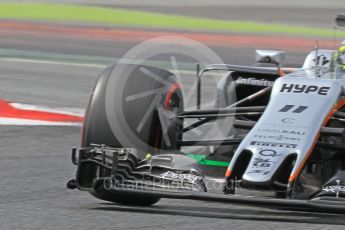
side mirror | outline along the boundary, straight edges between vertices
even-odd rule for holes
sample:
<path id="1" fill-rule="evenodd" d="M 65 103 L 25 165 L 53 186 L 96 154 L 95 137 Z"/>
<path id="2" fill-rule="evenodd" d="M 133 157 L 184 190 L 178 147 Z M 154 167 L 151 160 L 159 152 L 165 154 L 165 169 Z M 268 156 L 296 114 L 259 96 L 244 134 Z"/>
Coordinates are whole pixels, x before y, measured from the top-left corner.
<path id="1" fill-rule="evenodd" d="M 336 20 L 336 22 L 337 26 L 344 27 L 345 25 L 345 14 L 340 14 L 338 15 L 337 16 L 335 20 Z"/>
<path id="2" fill-rule="evenodd" d="M 275 64 L 279 67 L 281 67 L 286 57 L 286 52 L 284 51 L 263 50 L 262 50 L 256 50 L 256 62 L 261 63 L 268 63 Z"/>

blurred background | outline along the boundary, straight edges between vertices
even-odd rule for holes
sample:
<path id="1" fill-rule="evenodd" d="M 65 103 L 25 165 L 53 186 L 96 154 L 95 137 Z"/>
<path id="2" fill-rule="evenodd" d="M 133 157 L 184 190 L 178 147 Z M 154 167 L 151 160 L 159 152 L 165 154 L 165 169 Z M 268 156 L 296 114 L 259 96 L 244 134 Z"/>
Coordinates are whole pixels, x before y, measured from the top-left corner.
<path id="1" fill-rule="evenodd" d="M 295 0 L 285 1 L 263 0 L 191 0 L 187 1 L 137 0 L 88 0 L 0 1 L 0 186 L 0 229 L 96 229 L 101 228 L 124 229 L 248 229 L 256 229 L 258 225 L 266 229 L 311 229 L 329 227 L 325 224 L 344 224 L 340 217 L 323 214 L 306 214 L 233 206 L 221 204 L 187 201 L 164 200 L 152 208 L 135 208 L 103 203 L 84 193 L 65 190 L 65 184 L 72 175 L 74 168 L 69 159 L 71 147 L 79 145 L 80 125 L 92 86 L 101 70 L 106 66 L 119 60 L 127 52 L 142 41 L 163 36 L 180 36 L 200 42 L 212 49 L 225 63 L 243 65 L 254 65 L 254 49 L 276 49 L 289 51 L 285 66 L 300 67 L 306 55 L 318 40 L 321 48 L 334 49 L 345 36 L 342 30 L 334 30 L 336 14 L 345 13 L 345 3 L 340 0 Z M 189 59 L 177 59 L 180 69 L 184 70 L 183 81 L 185 89 L 190 89 L 195 76 L 195 63 Z M 150 64 L 167 67 L 169 60 L 162 57 L 155 57 Z M 205 98 L 211 98 L 216 83 L 209 81 L 206 85 Z"/>

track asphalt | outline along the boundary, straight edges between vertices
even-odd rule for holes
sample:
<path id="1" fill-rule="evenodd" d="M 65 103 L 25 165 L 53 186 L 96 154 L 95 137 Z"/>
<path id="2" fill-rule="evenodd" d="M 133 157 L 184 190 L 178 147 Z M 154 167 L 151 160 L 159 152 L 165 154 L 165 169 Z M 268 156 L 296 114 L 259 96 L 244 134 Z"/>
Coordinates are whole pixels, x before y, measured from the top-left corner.
<path id="1" fill-rule="evenodd" d="M 70 148 L 79 145 L 80 127 L 12 126 L 0 126 L 0 178 L 0 229 L 155 229 L 307 229 L 344 229 L 345 222 L 342 215 L 300 212 L 285 210 L 274 210 L 261 208 L 206 202 L 171 200 L 164 199 L 152 208 L 127 207 L 100 201 L 85 193 L 66 190 L 65 183 L 72 175 L 75 168 L 70 162 Z M 86 106 L 90 90 L 99 73 L 104 66 L 122 57 L 125 53 L 140 41 L 127 39 L 117 40 L 112 37 L 108 39 L 80 34 L 76 36 L 58 31 L 49 33 L 0 27 L 0 98 L 13 102 L 60 108 L 82 109 Z M 227 63 L 247 65 L 254 63 L 254 50 L 261 47 L 245 46 L 237 47 L 216 45 L 211 42 L 210 47 Z M 286 64 L 290 66 L 299 66 L 305 57 L 305 49 L 291 49 Z M 207 99 L 214 96 L 214 82 L 206 80 L 204 92 Z M 182 77 L 186 90 L 193 84 L 194 75 L 188 72 Z M 282 18 L 288 18 L 288 14 L 281 12 Z M 102 1 L 103 4 L 115 4 L 110 1 Z M 135 7 L 134 1 L 125 1 L 134 4 L 126 7 Z M 146 4 L 147 10 L 150 10 L 150 5 Z M 160 7 L 164 8 L 163 2 Z M 148 31 L 154 33 L 158 31 Z"/>

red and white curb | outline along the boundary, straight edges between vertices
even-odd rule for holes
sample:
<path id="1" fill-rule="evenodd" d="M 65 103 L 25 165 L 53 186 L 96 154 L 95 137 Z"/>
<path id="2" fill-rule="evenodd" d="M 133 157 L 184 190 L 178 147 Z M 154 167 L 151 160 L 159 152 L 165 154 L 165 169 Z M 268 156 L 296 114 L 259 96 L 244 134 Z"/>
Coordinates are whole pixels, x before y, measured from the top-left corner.
<path id="1" fill-rule="evenodd" d="M 0 125 L 39 126 L 81 126 L 83 120 L 83 116 L 84 112 L 82 109 L 64 108 L 53 108 L 49 107 L 32 105 L 28 104 L 12 103 L 0 99 Z"/>

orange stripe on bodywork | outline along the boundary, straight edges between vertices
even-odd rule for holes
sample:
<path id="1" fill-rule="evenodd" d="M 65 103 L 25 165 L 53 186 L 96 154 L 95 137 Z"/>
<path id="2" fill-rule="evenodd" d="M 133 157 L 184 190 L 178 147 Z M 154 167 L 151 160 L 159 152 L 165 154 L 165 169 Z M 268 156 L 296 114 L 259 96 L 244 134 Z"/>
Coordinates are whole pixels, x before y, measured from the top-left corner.
<path id="1" fill-rule="evenodd" d="M 292 174 L 289 178 L 289 182 L 291 182 L 295 181 L 300 173 L 304 167 L 306 163 L 313 151 L 318 140 L 320 136 L 320 130 L 322 129 L 319 129 L 319 131 L 315 138 L 311 147 L 308 151 L 307 154 L 302 163 L 297 169 L 296 173 Z M 335 112 L 337 111 L 345 105 L 345 98 L 344 98 L 340 100 L 328 114 L 324 120 L 321 127 L 324 127 L 329 121 Z"/>
<path id="2" fill-rule="evenodd" d="M 228 168 L 225 175 L 226 177 L 230 177 L 232 173 L 232 171 Z"/>
<path id="3" fill-rule="evenodd" d="M 284 71 L 280 68 L 278 68 L 277 72 L 280 76 L 281 77 L 285 76 L 286 75 Z"/>

